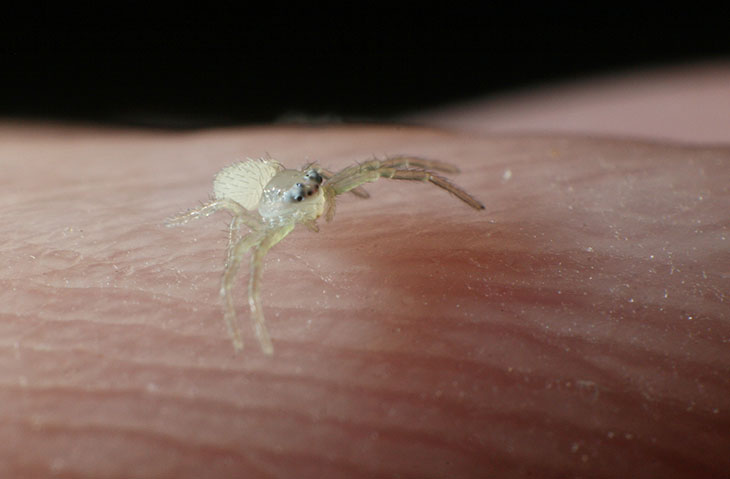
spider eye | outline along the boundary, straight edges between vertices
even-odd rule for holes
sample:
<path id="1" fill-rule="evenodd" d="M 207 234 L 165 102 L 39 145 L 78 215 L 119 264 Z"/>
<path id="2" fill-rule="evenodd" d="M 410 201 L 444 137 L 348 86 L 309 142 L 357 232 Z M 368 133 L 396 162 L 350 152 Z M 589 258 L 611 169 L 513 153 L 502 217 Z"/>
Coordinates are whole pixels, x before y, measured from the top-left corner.
<path id="1" fill-rule="evenodd" d="M 309 170 L 306 175 L 307 178 L 314 181 L 318 184 L 322 184 L 323 178 L 319 173 L 318 171 L 314 170 Z"/>
<path id="2" fill-rule="evenodd" d="M 298 202 L 302 201 L 303 197 L 301 195 L 297 195 L 294 199 Z"/>

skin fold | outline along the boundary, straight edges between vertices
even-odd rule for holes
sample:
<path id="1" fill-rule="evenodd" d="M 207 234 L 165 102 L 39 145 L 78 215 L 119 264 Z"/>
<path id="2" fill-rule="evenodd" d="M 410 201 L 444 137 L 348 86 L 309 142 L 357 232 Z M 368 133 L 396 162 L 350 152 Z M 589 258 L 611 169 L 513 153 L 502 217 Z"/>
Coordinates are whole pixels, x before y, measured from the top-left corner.
<path id="1" fill-rule="evenodd" d="M 0 203 L 3 208 L 0 286 L 0 477 L 364 477 L 721 477 L 730 472 L 730 357 L 728 353 L 730 274 L 730 147 L 701 147 L 565 135 L 493 135 L 395 126 L 275 127 L 168 133 L 4 123 L 0 128 Z M 244 261 L 234 290 L 246 348 L 236 355 L 226 332 L 218 292 L 226 251 L 228 214 L 222 213 L 172 229 L 163 227 L 165 218 L 210 197 L 213 174 L 234 161 L 267 153 L 292 169 L 314 161 L 335 171 L 356 161 L 402 153 L 449 161 L 463 171 L 451 179 L 487 205 L 478 213 L 438 188 L 420 183 L 388 180 L 366 185 L 371 199 L 342 195 L 333 222 L 321 221 L 319 234 L 300 226 L 267 254 L 260 294 L 276 354 L 266 357 L 257 346 L 245 306 L 248 261 Z"/>

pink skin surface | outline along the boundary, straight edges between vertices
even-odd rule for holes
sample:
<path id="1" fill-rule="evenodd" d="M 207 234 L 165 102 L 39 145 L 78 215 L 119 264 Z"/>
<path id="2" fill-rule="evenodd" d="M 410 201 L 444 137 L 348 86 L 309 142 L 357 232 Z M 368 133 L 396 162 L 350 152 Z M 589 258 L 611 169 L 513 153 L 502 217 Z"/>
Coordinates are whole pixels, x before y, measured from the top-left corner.
<path id="1" fill-rule="evenodd" d="M 730 148 L 709 148 L 569 136 L 482 135 L 403 127 L 251 128 L 177 134 L 6 124 L 0 127 L 0 202 L 3 210 L 0 285 L 0 477 L 188 478 L 220 477 L 721 477 L 730 472 L 730 252 Z M 273 357 L 263 356 L 251 332 L 245 300 L 247 268 L 243 267 L 237 292 L 246 349 L 236 355 L 226 333 L 218 293 L 226 242 L 226 213 L 169 230 L 163 219 L 209 198 L 214 173 L 234 160 L 267 153 L 294 168 L 314 159 L 334 170 L 374 155 L 405 153 L 447 160 L 463 169 L 453 180 L 487 204 L 486 212 L 475 211 L 430 185 L 382 180 L 367 187 L 373 198 L 340 197 L 336 217 L 316 234 L 301 226 L 267 255 L 262 298 L 275 349 Z"/>
<path id="2" fill-rule="evenodd" d="M 632 138 L 651 138 L 655 140 L 712 143 L 730 143 L 730 61 L 718 61 L 665 67 L 637 72 L 623 72 L 591 79 L 583 79 L 521 91 L 517 91 L 427 111 L 416 112 L 405 116 L 401 120 L 427 125 L 459 129 L 474 132 L 508 133 L 519 132 L 553 132 L 608 135 Z"/>

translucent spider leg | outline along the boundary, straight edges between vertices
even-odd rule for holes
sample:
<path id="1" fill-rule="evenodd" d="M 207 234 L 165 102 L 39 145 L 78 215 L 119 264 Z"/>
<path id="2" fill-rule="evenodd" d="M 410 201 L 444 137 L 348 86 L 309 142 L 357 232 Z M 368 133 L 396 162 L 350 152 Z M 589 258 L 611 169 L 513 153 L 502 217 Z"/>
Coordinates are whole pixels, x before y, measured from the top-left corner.
<path id="1" fill-rule="evenodd" d="M 246 223 L 246 217 L 238 215 L 234 215 L 231 220 L 229 227 L 227 254 L 226 260 L 226 264 L 230 263 L 234 248 L 241 238 L 239 235 L 240 231 L 242 225 L 246 225 L 250 228 L 254 229 L 251 224 Z M 258 229 L 261 226 L 257 226 Z"/>
<path id="2" fill-rule="evenodd" d="M 449 173 L 459 173 L 460 170 L 455 166 L 448 163 L 437 160 L 431 160 L 417 157 L 407 156 L 397 156 L 382 160 L 374 159 L 348 167 L 333 175 L 330 171 L 329 176 L 322 175 L 335 182 L 344 177 L 356 175 L 363 172 L 389 168 L 398 169 L 407 169 L 412 168 L 424 170 L 434 170 Z"/>
<path id="3" fill-rule="evenodd" d="M 385 176 L 388 178 L 393 179 L 406 180 L 427 181 L 449 192 L 473 208 L 477 210 L 485 209 L 485 206 L 478 200 L 459 187 L 450 182 L 445 178 L 423 170 L 396 170 L 392 176 Z"/>
<path id="4" fill-rule="evenodd" d="M 263 270 L 263 260 L 269 249 L 275 245 L 290 233 L 294 228 L 295 224 L 290 224 L 278 228 L 271 231 L 262 238 L 258 246 L 255 247 L 251 256 L 248 298 L 255 334 L 259 342 L 263 352 L 266 354 L 273 354 L 273 346 L 266 325 L 260 298 L 260 287 Z"/>
<path id="5" fill-rule="evenodd" d="M 225 266 L 223 276 L 221 282 L 220 294 L 224 307 L 224 319 L 229 335 L 232 339 L 235 350 L 243 350 L 243 343 L 240 328 L 236 320 L 234 303 L 231 291 L 241 262 L 246 253 L 254 246 L 260 242 L 264 235 L 260 232 L 253 232 L 241 238 L 232 248 L 229 244 L 229 254 Z"/>
<path id="6" fill-rule="evenodd" d="M 355 195 L 362 198 L 370 198 L 370 194 L 362 187 L 354 187 L 350 192 Z M 319 166 L 314 166 L 320 174 L 325 180 L 328 180 L 335 175 L 331 170 L 326 169 Z"/>
<path id="7" fill-rule="evenodd" d="M 441 161 L 409 156 L 394 156 L 382 161 L 376 160 L 374 161 L 379 161 L 381 167 L 391 167 L 400 169 L 407 168 L 414 168 L 428 170 L 434 170 L 449 173 L 459 173 L 460 171 L 457 167 L 448 163 Z"/>
<path id="8" fill-rule="evenodd" d="M 260 225 L 260 221 L 253 215 L 238 203 L 228 198 L 224 198 L 211 201 L 202 205 L 201 207 L 189 210 L 167 219 L 164 224 L 169 227 L 180 226 L 189 222 L 189 221 L 209 216 L 219 211 L 223 210 L 228 211 L 236 217 L 240 217 L 238 224 L 245 224 L 253 228 Z"/>
<path id="9" fill-rule="evenodd" d="M 331 178 L 327 185 L 337 195 L 347 192 L 367 182 L 374 182 L 381 178 L 429 182 L 449 192 L 473 208 L 479 210 L 484 209 L 484 205 L 478 200 L 459 187 L 451 183 L 447 179 L 422 169 L 400 169 L 387 165 L 405 161 L 412 165 L 414 159 L 398 158 L 384 161 L 376 160 L 371 160 L 359 165 L 349 167 L 339 172 Z"/>

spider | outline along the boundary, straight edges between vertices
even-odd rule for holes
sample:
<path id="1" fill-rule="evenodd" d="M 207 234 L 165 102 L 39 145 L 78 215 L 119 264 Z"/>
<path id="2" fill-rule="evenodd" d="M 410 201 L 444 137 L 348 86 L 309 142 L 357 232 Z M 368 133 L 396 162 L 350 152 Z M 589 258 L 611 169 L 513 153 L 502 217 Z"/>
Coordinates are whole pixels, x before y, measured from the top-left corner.
<path id="1" fill-rule="evenodd" d="M 264 257 L 271 248 L 283 239 L 300 223 L 315 232 L 319 231 L 316 221 L 323 216 L 329 222 L 335 214 L 335 196 L 348 192 L 365 199 L 370 196 L 360 185 L 383 178 L 429 182 L 449 192 L 476 210 L 484 210 L 484 205 L 462 189 L 428 170 L 457 173 L 459 168 L 443 162 L 408 156 L 397 156 L 382 160 L 374 159 L 350 166 L 334 173 L 314 163 L 304 166 L 301 170 L 287 169 L 276 160 L 269 158 L 249 159 L 226 167 L 215 176 L 213 199 L 199 207 L 170 218 L 166 221 L 166 226 L 177 226 L 222 210 L 233 214 L 228 231 L 227 256 L 221 282 L 220 293 L 224 309 L 224 320 L 235 350 L 240 351 L 243 347 L 241 332 L 235 314 L 232 289 L 236 274 L 245 255 L 251 250 L 248 301 L 255 333 L 264 354 L 273 354 L 273 346 L 266 326 L 260 298 L 260 289 Z M 240 229 L 245 226 L 250 231 L 242 236 Z"/>

